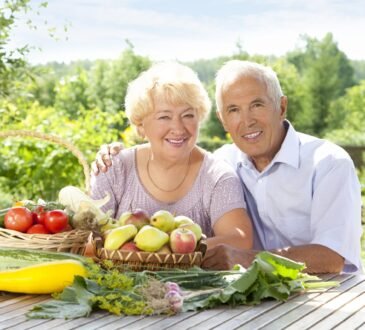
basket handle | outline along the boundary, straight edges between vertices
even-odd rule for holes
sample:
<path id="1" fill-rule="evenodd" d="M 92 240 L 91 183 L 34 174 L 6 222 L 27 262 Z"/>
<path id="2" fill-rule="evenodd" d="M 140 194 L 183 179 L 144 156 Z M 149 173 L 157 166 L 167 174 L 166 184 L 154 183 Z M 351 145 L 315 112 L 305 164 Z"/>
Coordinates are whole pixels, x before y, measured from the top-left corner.
<path id="1" fill-rule="evenodd" d="M 49 141 L 62 146 L 66 148 L 78 159 L 79 163 L 83 166 L 83 170 L 85 177 L 85 189 L 88 194 L 90 190 L 90 171 L 88 163 L 86 159 L 80 150 L 71 143 L 53 135 L 33 131 L 25 130 L 10 130 L 8 131 L 0 131 L 0 138 L 15 137 L 23 136 L 24 137 L 30 137 L 37 138 L 43 140 Z"/>

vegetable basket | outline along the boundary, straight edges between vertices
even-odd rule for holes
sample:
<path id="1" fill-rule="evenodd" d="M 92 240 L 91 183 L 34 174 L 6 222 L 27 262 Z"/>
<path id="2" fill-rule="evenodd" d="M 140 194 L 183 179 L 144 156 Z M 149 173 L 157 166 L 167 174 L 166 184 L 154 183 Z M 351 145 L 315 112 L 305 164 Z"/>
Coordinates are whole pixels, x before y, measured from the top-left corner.
<path id="1" fill-rule="evenodd" d="M 33 249 L 52 251 L 67 252 L 78 254 L 83 254 L 85 250 L 88 238 L 91 234 L 91 231 L 76 229 L 54 234 L 28 234 L 3 228 L 0 228 L 0 247 L 7 247 Z M 26 137 L 35 138 L 51 142 L 64 147 L 70 151 L 78 160 L 83 167 L 85 178 L 85 188 L 88 193 L 90 186 L 90 173 L 88 164 L 85 158 L 79 149 L 69 142 L 62 139 L 56 136 L 27 130 L 10 130 L 8 131 L 0 131 L 0 138 L 17 137 Z"/>
<path id="2" fill-rule="evenodd" d="M 100 262 L 111 261 L 113 265 L 120 270 L 127 270 L 138 271 L 149 270 L 153 271 L 172 268 L 187 269 L 196 266 L 200 266 L 206 250 L 206 244 L 204 239 L 199 242 L 195 252 L 186 254 L 166 253 L 157 253 L 138 251 L 116 250 L 113 251 L 103 248 L 101 239 L 95 239 L 96 257 Z"/>

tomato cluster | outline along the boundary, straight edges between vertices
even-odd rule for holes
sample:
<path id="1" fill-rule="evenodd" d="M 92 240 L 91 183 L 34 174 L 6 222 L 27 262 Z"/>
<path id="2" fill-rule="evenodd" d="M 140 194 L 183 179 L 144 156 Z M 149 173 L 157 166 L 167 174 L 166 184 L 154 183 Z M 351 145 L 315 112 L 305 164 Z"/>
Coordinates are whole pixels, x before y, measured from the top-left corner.
<path id="1" fill-rule="evenodd" d="M 4 224 L 5 228 L 25 233 L 36 234 L 52 234 L 61 232 L 72 229 L 69 224 L 69 216 L 62 210 L 46 210 L 41 206 L 37 207 L 32 211 L 25 207 L 17 206 L 9 209 L 4 218 Z"/>

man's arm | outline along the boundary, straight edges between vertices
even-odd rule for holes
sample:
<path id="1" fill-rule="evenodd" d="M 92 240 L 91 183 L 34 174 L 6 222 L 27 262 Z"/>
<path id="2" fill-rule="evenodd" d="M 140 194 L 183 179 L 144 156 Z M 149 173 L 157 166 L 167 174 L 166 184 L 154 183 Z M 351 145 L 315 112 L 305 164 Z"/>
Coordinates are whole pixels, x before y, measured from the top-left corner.
<path id="1" fill-rule="evenodd" d="M 110 144 L 106 144 L 102 145 L 96 155 L 95 161 L 91 164 L 92 171 L 95 176 L 97 176 L 100 172 L 104 172 L 104 173 L 108 171 L 108 168 L 112 166 L 111 155 L 115 155 L 119 153 L 120 151 L 124 149 L 124 147 L 123 143 L 119 142 L 113 142 Z"/>
<path id="2" fill-rule="evenodd" d="M 342 271 L 344 264 L 344 258 L 332 250 L 324 246 L 316 244 L 297 246 L 274 250 L 269 251 L 296 261 L 305 263 L 306 267 L 305 271 L 312 274 L 333 273 L 338 273 Z M 207 251 L 203 261 L 203 267 L 213 269 L 231 269 L 236 264 L 240 264 L 246 268 L 248 268 L 259 251 L 239 249 L 224 244 L 220 244 Z"/>

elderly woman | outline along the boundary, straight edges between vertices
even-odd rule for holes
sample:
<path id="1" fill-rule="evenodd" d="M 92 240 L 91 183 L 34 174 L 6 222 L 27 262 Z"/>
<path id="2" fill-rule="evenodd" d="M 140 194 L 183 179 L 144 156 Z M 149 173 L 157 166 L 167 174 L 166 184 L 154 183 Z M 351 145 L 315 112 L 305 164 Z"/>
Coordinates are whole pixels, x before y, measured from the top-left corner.
<path id="1" fill-rule="evenodd" d="M 148 143 L 123 150 L 112 158 L 113 164 L 109 170 L 92 178 L 92 197 L 102 199 L 107 191 L 111 196 L 109 203 L 104 206 L 104 210 L 113 210 L 116 219 L 126 210 L 143 209 L 151 215 L 158 210 L 167 210 L 176 215 L 186 215 L 199 224 L 207 237 L 208 249 L 222 243 L 248 249 L 252 247 L 252 228 L 250 220 L 244 208 L 245 203 L 241 185 L 238 177 L 225 163 L 216 159 L 209 153 L 196 145 L 200 124 L 209 112 L 211 104 L 206 91 L 197 76 L 189 67 L 176 63 L 164 63 L 154 65 L 129 84 L 125 102 L 126 114 L 140 136 L 146 139 Z"/>

